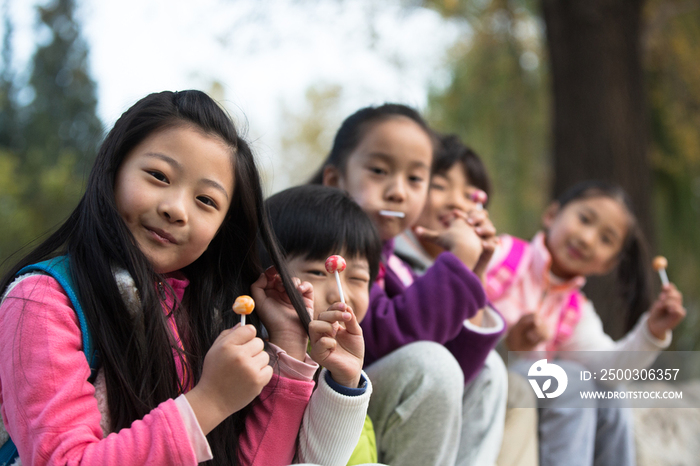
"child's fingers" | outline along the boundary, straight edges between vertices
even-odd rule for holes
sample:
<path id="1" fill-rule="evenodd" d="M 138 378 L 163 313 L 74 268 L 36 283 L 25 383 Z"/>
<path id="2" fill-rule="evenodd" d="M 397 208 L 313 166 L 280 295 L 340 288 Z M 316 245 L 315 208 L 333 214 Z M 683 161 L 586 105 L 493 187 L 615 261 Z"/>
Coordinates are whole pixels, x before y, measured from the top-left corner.
<path id="1" fill-rule="evenodd" d="M 345 328 L 347 332 L 353 335 L 362 335 L 362 330 L 352 308 L 348 307 L 348 309 L 345 314 L 350 314 L 349 318 L 344 314 L 345 322 Z"/>
<path id="2" fill-rule="evenodd" d="M 440 239 L 440 235 L 439 232 L 420 226 L 416 226 L 414 230 L 415 235 L 419 237 L 420 239 L 427 240 L 432 242 L 439 243 Z"/>
<path id="3" fill-rule="evenodd" d="M 475 227 L 475 232 L 482 238 L 490 238 L 495 237 L 496 233 L 497 233 L 496 229 L 490 221 L 485 221 Z"/>
<path id="4" fill-rule="evenodd" d="M 337 333 L 337 326 L 335 325 L 336 321 L 330 322 L 318 319 L 312 320 L 309 325 L 309 333 L 311 337 L 312 343 L 314 343 L 324 336 L 329 336 L 334 338 Z"/>
<path id="5" fill-rule="evenodd" d="M 215 343 L 222 340 L 230 340 L 233 344 L 240 345 L 250 341 L 255 338 L 257 332 L 255 327 L 252 325 L 241 326 L 240 323 L 232 328 L 223 330 L 215 341 Z"/>
<path id="6" fill-rule="evenodd" d="M 324 321 L 328 323 L 341 322 L 345 322 L 351 318 L 352 314 L 348 311 L 334 310 L 327 310 L 320 313 L 316 320 Z"/>
<path id="7" fill-rule="evenodd" d="M 337 347 L 337 343 L 336 339 L 326 336 L 322 336 L 314 345 L 314 350 L 317 354 L 321 352 L 321 354 L 335 351 Z"/>
<path id="8" fill-rule="evenodd" d="M 270 357 L 267 352 L 263 350 L 252 357 L 255 367 L 259 367 L 261 371 L 265 369 L 265 367 L 269 365 Z"/>
<path id="9" fill-rule="evenodd" d="M 489 217 L 487 210 L 478 210 L 474 209 L 465 214 L 463 212 L 460 216 L 464 217 L 467 222 L 468 223 L 473 226 L 478 226 L 482 225 L 486 223 Z"/>

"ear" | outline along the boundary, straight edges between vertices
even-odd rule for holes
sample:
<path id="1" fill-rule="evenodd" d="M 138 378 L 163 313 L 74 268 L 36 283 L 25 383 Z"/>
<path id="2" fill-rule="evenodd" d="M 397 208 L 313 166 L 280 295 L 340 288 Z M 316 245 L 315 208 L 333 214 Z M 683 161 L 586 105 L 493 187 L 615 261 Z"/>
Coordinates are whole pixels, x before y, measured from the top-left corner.
<path id="1" fill-rule="evenodd" d="M 330 165 L 325 167 L 323 171 L 322 182 L 323 185 L 332 187 L 341 188 L 342 177 L 340 171 L 334 166 Z"/>
<path id="2" fill-rule="evenodd" d="M 558 202 L 555 201 L 550 204 L 545 211 L 542 216 L 542 223 L 545 229 L 549 229 L 560 210 L 560 206 Z"/>

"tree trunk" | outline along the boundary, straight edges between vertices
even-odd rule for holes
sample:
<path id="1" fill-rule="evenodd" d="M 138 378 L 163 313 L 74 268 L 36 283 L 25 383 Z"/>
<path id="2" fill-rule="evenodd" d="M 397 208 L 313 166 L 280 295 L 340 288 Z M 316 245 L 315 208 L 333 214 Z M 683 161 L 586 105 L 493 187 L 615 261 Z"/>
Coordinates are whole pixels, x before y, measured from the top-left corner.
<path id="1" fill-rule="evenodd" d="M 592 178 L 608 180 L 620 184 L 632 198 L 641 227 L 649 239 L 653 239 L 650 202 L 651 174 L 648 156 L 647 108 L 644 92 L 641 39 L 642 9 L 645 0 L 541 0 L 546 27 L 553 89 L 553 124 L 554 196 L 558 195 L 576 182 Z M 586 292 L 594 301 L 608 331 L 613 336 L 619 336 L 624 330 L 624 320 L 618 309 L 613 316 L 610 295 L 611 289 L 609 285 L 587 287 Z"/>

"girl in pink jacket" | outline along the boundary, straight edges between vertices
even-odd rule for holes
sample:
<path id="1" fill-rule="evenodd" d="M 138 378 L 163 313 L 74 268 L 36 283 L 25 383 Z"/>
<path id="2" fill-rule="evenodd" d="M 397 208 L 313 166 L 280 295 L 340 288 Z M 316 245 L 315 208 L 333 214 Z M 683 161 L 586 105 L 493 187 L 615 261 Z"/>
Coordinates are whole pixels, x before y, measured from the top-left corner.
<path id="1" fill-rule="evenodd" d="M 0 355 L 0 400 L 3 423 L 25 465 L 83 464 L 116 465 L 186 465 L 211 460 L 213 464 L 288 464 L 295 460 L 344 465 L 360 435 L 371 388 L 361 397 L 348 397 L 322 383 L 312 398 L 313 375 L 318 365 L 305 355 L 313 295 L 311 284 L 291 280 L 269 227 L 263 206 L 261 185 L 250 148 L 238 134 L 229 117 L 212 99 L 198 91 L 152 93 L 138 102 L 119 119 L 102 144 L 82 200 L 66 222 L 55 233 L 15 265 L 0 282 Z M 60 255 L 69 258 L 71 276 L 100 362 L 94 378 L 83 351 L 83 333 L 66 290 L 54 278 L 40 273 L 14 277 L 23 267 Z M 231 307 L 237 295 L 252 294 L 257 306 L 243 327 Z M 262 273 L 256 250 L 260 239 L 276 267 Z M 339 438 L 322 444 L 314 440 L 331 429 Z M 257 336 L 264 324 L 268 337 L 266 342 Z M 311 398 L 316 408 L 303 415 Z M 359 411 L 356 422 L 346 414 Z"/>

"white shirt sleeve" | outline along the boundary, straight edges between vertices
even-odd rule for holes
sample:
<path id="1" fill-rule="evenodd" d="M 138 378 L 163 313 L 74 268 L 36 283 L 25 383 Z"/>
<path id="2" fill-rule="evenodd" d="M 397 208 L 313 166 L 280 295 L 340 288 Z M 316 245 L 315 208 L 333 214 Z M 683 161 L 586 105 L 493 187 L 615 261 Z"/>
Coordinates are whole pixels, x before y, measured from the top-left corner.
<path id="1" fill-rule="evenodd" d="M 476 325 L 467 320 L 464 321 L 464 326 L 473 332 L 481 334 L 492 334 L 501 332 L 505 325 L 505 321 L 491 306 L 487 305 L 484 309 L 483 318 L 481 325 Z"/>
<path id="2" fill-rule="evenodd" d="M 326 375 L 327 369 L 323 369 L 319 376 L 317 388 L 314 392 L 305 411 L 299 437 L 299 462 L 318 464 L 326 466 L 345 466 L 356 446 L 362 431 L 372 390 L 371 382 L 363 371 L 363 375 L 367 382 L 367 388 L 364 394 L 356 396 L 347 396 L 333 390 L 326 381 Z"/>
<path id="3" fill-rule="evenodd" d="M 591 361 L 592 355 L 578 354 L 576 352 L 606 352 L 600 354 L 600 358 L 604 360 L 604 364 L 600 362 L 594 365 L 614 369 L 641 369 L 649 367 L 655 360 L 659 352 L 670 345 L 672 338 L 671 331 L 667 332 L 666 338 L 662 340 L 655 338 L 648 329 L 648 313 L 643 314 L 633 329 L 625 335 L 621 340 L 615 341 L 603 331 L 603 325 L 591 302 L 587 300 L 582 307 L 582 315 L 570 338 L 563 343 L 558 350 L 558 356 L 564 359 L 577 360 L 584 363 Z"/>

